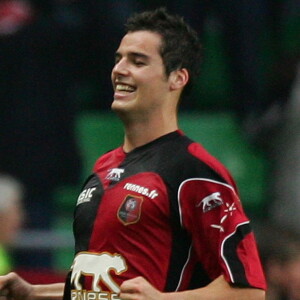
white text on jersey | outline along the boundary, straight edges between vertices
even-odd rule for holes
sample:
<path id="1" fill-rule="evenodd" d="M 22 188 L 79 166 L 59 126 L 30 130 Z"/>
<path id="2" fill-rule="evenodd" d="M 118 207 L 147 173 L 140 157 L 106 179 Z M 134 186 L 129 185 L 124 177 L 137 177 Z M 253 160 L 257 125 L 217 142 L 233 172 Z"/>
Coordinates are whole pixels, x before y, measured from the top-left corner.
<path id="1" fill-rule="evenodd" d="M 131 191 L 133 191 L 140 194 L 148 197 L 152 199 L 156 198 L 158 195 L 157 191 L 155 190 L 148 190 L 150 189 L 136 184 L 130 183 L 126 183 L 124 187 L 124 189 Z"/>
<path id="2" fill-rule="evenodd" d="M 120 299 L 117 294 L 113 293 L 103 292 L 97 292 L 89 291 L 85 290 L 81 291 L 72 290 L 71 293 L 71 299 L 74 300 L 120 300 Z"/>
<path id="3" fill-rule="evenodd" d="M 93 193 L 96 189 L 96 187 L 92 187 L 94 188 L 89 188 L 82 191 L 79 196 L 77 201 L 77 205 L 87 202 L 89 202 L 91 199 L 93 195 Z"/>

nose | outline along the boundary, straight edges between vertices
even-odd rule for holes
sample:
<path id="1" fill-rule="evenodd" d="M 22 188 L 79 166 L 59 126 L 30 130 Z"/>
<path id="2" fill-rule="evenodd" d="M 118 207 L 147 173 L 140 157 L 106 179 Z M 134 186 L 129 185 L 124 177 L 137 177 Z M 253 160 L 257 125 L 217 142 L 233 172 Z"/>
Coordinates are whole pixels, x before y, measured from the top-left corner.
<path id="1" fill-rule="evenodd" d="M 121 58 L 118 62 L 116 62 L 113 68 L 112 73 L 115 75 L 128 75 L 129 72 L 128 67 L 126 61 L 126 59 L 125 58 Z"/>

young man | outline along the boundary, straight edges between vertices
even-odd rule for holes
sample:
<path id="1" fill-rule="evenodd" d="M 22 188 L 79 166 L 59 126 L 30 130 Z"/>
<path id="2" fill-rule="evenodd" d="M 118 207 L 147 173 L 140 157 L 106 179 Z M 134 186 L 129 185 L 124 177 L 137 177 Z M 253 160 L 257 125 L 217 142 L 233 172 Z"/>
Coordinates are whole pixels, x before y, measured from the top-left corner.
<path id="1" fill-rule="evenodd" d="M 253 235 L 248 220 L 243 211 L 234 182 L 225 168 L 198 144 L 190 140 L 177 127 L 177 111 L 181 95 L 196 76 L 201 55 L 200 45 L 196 34 L 179 18 L 161 9 L 133 16 L 127 23 L 127 33 L 122 40 L 116 54 L 116 61 L 112 73 L 114 96 L 112 108 L 124 122 L 125 136 L 123 146 L 105 154 L 96 162 L 93 175 L 88 178 L 78 199 L 75 214 L 74 228 L 76 256 L 65 284 L 33 286 L 25 282 L 14 273 L 0 279 L 0 286 L 5 294 L 9 292 L 16 300 L 43 299 L 62 299 L 64 287 L 64 299 L 106 299 L 141 300 L 246 299 L 264 299 L 265 282 Z"/>

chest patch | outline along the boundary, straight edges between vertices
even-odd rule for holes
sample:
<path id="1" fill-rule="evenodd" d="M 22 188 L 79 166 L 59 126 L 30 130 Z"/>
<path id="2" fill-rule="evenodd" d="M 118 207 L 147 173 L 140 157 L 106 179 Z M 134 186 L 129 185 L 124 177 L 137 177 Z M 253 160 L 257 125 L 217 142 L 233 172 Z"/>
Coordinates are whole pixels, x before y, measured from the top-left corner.
<path id="1" fill-rule="evenodd" d="M 143 201 L 143 197 L 135 196 L 131 195 L 127 195 L 121 205 L 118 211 L 118 217 L 121 222 L 125 225 L 128 225 L 136 223 L 139 221 L 141 214 L 141 210 Z"/>

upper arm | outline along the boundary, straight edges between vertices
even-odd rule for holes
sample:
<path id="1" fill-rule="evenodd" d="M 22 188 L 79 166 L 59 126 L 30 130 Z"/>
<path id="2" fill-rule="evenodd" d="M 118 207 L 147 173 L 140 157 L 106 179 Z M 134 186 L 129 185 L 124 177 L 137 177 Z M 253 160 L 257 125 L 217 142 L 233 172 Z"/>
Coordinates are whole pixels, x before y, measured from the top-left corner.
<path id="1" fill-rule="evenodd" d="M 182 226 L 185 227 L 192 237 L 194 249 L 198 260 L 212 279 L 216 278 L 222 274 L 228 283 L 251 287 L 265 288 L 265 281 L 254 237 L 250 227 L 249 221 L 244 212 L 238 196 L 234 188 L 229 185 L 223 183 L 203 178 L 193 178 L 183 183 L 179 190 L 178 196 Z"/>

